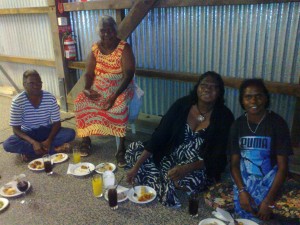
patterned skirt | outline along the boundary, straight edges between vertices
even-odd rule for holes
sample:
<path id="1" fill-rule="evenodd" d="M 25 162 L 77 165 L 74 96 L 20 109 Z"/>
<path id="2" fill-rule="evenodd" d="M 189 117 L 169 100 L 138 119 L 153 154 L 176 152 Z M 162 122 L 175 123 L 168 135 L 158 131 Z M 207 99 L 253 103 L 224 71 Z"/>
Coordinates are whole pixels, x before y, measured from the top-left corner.
<path id="1" fill-rule="evenodd" d="M 164 205 L 170 207 L 177 208 L 181 206 L 181 204 L 176 193 L 176 189 L 173 181 L 167 178 L 167 174 L 170 169 L 177 165 L 173 159 L 173 156 L 164 157 L 160 163 L 159 167 L 156 166 L 151 155 L 146 161 L 145 161 L 139 169 L 138 173 L 136 177 L 136 182 L 142 185 L 150 186 L 156 190 L 159 201 Z M 178 181 L 178 186 L 187 188 L 191 192 L 198 192 L 202 191 L 206 188 L 207 182 L 205 169 L 200 170 L 196 170 L 190 173 L 182 179 Z M 133 166 L 141 154 L 144 149 L 143 143 L 139 141 L 140 142 L 134 142 L 129 145 L 125 157 L 126 161 L 129 168 L 133 167 Z"/>

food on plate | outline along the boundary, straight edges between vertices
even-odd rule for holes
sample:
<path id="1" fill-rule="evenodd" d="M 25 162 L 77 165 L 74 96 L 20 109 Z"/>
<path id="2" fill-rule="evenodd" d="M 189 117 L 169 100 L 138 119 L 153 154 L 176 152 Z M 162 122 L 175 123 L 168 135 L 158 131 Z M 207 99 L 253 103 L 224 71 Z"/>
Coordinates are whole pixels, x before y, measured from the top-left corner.
<path id="1" fill-rule="evenodd" d="M 0 210 L 2 208 L 4 204 L 3 201 L 0 201 Z"/>
<path id="2" fill-rule="evenodd" d="M 34 169 L 43 169 L 44 167 L 44 166 L 43 162 L 37 160 L 29 164 L 30 167 Z"/>
<path id="3" fill-rule="evenodd" d="M 7 187 L 3 189 L 3 192 L 7 195 L 14 195 L 16 193 L 16 189 L 12 187 Z"/>
<path id="4" fill-rule="evenodd" d="M 148 193 L 145 186 L 142 186 L 140 190 L 140 195 L 138 197 L 138 201 L 142 202 L 150 200 L 154 195 L 153 193 L 149 192 Z"/>
<path id="5" fill-rule="evenodd" d="M 82 165 L 80 168 L 83 170 L 87 170 L 89 167 L 88 166 Z"/>
<path id="6" fill-rule="evenodd" d="M 62 160 L 64 157 L 64 155 L 60 153 L 58 154 L 56 154 L 54 158 L 54 162 L 58 162 Z"/>
<path id="7" fill-rule="evenodd" d="M 203 224 L 205 225 L 218 225 L 218 223 L 216 222 L 212 222 L 208 223 Z"/>
<path id="8" fill-rule="evenodd" d="M 124 192 L 119 192 L 121 193 L 117 193 L 117 197 L 118 201 L 123 200 L 125 197 L 126 199 L 126 193 Z"/>
<path id="9" fill-rule="evenodd" d="M 114 170 L 113 169 L 112 165 L 109 163 L 104 163 L 98 167 L 97 170 L 99 172 L 104 172 L 109 170 L 110 171 Z"/>
<path id="10" fill-rule="evenodd" d="M 238 222 L 238 225 L 244 225 L 244 223 L 242 222 Z"/>

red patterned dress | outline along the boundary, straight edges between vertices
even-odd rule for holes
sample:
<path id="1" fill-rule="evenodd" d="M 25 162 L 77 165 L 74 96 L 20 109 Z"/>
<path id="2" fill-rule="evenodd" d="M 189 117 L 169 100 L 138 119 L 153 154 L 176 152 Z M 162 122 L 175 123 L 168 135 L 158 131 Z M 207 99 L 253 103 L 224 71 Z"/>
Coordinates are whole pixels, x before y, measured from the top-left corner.
<path id="1" fill-rule="evenodd" d="M 93 43 L 92 50 L 96 60 L 95 77 L 91 88 L 101 94 L 100 98 L 95 101 L 88 98 L 81 92 L 75 100 L 75 113 L 77 132 L 78 137 L 84 137 L 92 135 L 106 136 L 111 135 L 120 137 L 124 137 L 126 132 L 126 127 L 128 119 L 128 104 L 133 95 L 133 83 L 131 82 L 128 86 L 117 98 L 113 106 L 108 110 L 103 109 L 107 99 L 113 94 L 115 93 L 121 84 L 121 80 L 123 75 L 121 63 L 122 53 L 126 42 L 121 40 L 116 49 L 111 54 L 107 55 L 102 54 L 96 42 L 94 45 Z"/>

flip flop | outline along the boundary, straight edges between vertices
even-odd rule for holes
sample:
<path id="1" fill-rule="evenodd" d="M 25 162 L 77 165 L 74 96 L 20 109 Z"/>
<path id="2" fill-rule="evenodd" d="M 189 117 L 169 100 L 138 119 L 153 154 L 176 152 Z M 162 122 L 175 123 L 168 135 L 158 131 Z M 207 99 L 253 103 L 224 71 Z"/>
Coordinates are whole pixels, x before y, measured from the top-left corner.
<path id="1" fill-rule="evenodd" d="M 60 153 L 68 153 L 70 152 L 72 148 L 71 144 L 67 143 L 64 143 L 64 144 L 55 148 L 55 152 Z"/>
<path id="2" fill-rule="evenodd" d="M 81 157 L 85 157 L 89 155 L 91 151 L 91 143 L 89 142 L 81 142 L 80 147 L 80 153 Z"/>
<path id="3" fill-rule="evenodd" d="M 127 165 L 126 161 L 125 160 L 125 152 L 119 152 L 114 156 L 116 156 L 117 164 L 118 167 L 123 168 Z"/>

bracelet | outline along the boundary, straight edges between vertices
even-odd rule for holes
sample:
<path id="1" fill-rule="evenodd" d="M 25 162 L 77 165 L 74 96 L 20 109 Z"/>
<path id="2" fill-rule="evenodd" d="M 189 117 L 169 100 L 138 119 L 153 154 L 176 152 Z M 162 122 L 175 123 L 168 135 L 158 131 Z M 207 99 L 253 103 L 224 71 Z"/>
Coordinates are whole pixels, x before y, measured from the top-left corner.
<path id="1" fill-rule="evenodd" d="M 243 192 L 246 192 L 246 187 L 242 187 L 242 188 L 238 190 L 238 192 L 239 194 Z"/>
<path id="2" fill-rule="evenodd" d="M 269 205 L 268 207 L 272 209 L 276 208 L 275 207 L 275 205 Z"/>

